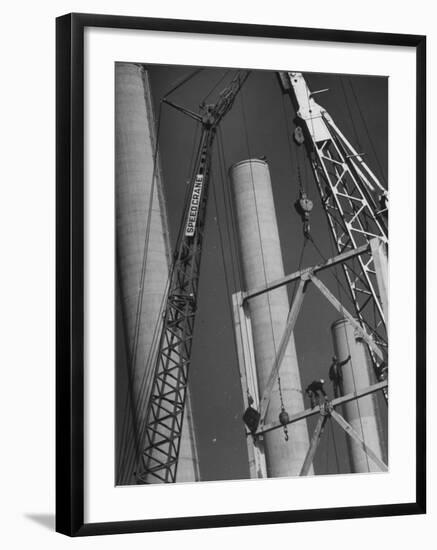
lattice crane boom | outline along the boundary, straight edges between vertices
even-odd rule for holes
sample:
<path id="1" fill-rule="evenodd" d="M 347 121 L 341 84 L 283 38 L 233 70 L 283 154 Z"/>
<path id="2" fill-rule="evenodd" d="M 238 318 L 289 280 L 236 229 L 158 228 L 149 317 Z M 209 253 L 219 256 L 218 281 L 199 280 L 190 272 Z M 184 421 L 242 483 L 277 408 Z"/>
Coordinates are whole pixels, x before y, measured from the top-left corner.
<path id="1" fill-rule="evenodd" d="M 239 71 L 231 83 L 220 95 L 215 104 L 203 106 L 201 115 L 175 105 L 169 101 L 163 100 L 201 124 L 201 132 L 191 179 L 189 199 L 186 204 L 173 261 L 151 388 L 148 400 L 144 437 L 144 444 L 137 479 L 138 483 L 176 482 L 176 477 L 191 354 L 194 326 L 196 316 L 198 288 L 203 238 L 208 197 L 211 154 L 217 127 L 232 106 L 236 96 L 249 75 L 249 71 Z"/>
<path id="2" fill-rule="evenodd" d="M 303 74 L 295 72 L 280 72 L 280 79 L 284 88 L 289 91 L 299 119 L 303 121 L 304 131 L 311 164 L 322 203 L 337 250 L 339 254 L 366 244 L 376 237 L 387 246 L 388 238 L 386 219 L 388 198 L 387 191 L 364 161 L 363 154 L 356 151 L 337 126 L 327 111 L 314 100 L 314 94 L 309 90 Z M 344 264 L 343 268 L 357 317 L 361 323 L 383 349 L 387 351 L 387 331 L 383 305 L 378 290 L 374 260 L 369 246 L 369 252 L 359 256 L 356 265 Z M 381 361 L 371 353 L 375 371 L 380 379 Z"/>

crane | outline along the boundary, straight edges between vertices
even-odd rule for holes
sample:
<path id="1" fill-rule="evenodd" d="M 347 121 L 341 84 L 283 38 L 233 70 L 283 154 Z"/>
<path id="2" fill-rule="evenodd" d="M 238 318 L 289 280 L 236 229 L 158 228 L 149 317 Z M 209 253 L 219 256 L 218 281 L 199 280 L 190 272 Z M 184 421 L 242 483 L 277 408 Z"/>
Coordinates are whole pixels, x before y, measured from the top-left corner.
<path id="1" fill-rule="evenodd" d="M 155 483 L 171 483 L 176 481 L 177 468 L 187 387 L 197 303 L 197 299 L 203 237 L 207 208 L 212 148 L 214 144 L 217 127 L 231 108 L 238 93 L 249 75 L 249 71 L 238 71 L 231 82 L 220 94 L 215 104 L 201 105 L 200 114 L 179 106 L 164 98 L 164 102 L 195 120 L 201 128 L 190 184 L 190 191 L 185 205 L 170 273 L 170 277 L 160 336 L 146 413 L 144 445 L 140 459 L 140 466 L 136 474 L 138 484 Z"/>
<path id="2" fill-rule="evenodd" d="M 208 198 L 211 154 L 218 125 L 231 108 L 237 95 L 248 76 L 250 71 L 237 71 L 236 75 L 214 104 L 201 105 L 200 113 L 195 113 L 164 98 L 164 102 L 195 120 L 201 127 L 190 183 L 172 263 L 151 387 L 148 397 L 143 446 L 136 478 L 138 483 L 171 483 L 176 481 L 176 477 L 196 312 L 203 236 Z M 368 245 L 368 250 L 357 257 L 358 265 L 342 264 L 358 321 L 379 347 L 387 351 L 387 335 L 384 304 L 378 291 L 377 278 L 370 242 L 377 237 L 385 247 L 388 241 L 386 218 L 388 197 L 385 189 L 364 161 L 362 153 L 358 153 L 342 133 L 326 110 L 313 99 L 316 92 L 310 92 L 302 73 L 280 72 L 279 76 L 283 86 L 290 94 L 298 116 L 304 123 L 295 136 L 298 143 L 305 142 L 324 210 L 339 255 Z M 377 356 L 369 346 L 370 354 L 378 380 L 385 373 L 386 357 Z M 379 193 L 378 201 L 373 195 Z"/>
<path id="3" fill-rule="evenodd" d="M 370 347 L 369 352 L 377 378 L 381 380 L 385 377 L 387 361 L 386 356 L 387 351 L 386 302 L 378 288 L 378 277 L 371 243 L 377 240 L 385 250 L 388 243 L 387 216 L 388 195 L 387 191 L 362 158 L 364 153 L 357 152 L 338 127 L 326 109 L 315 101 L 314 96 L 328 90 L 320 90 L 311 92 L 302 73 L 296 72 L 280 72 L 279 77 L 284 90 L 288 92 L 303 127 L 297 126 L 294 139 L 300 144 L 305 143 L 320 197 L 337 250 L 339 254 L 368 245 L 368 251 L 358 256 L 356 265 L 344 263 L 343 268 L 349 292 L 353 302 L 356 315 L 361 325 L 385 353 L 384 358 L 377 357 Z"/>

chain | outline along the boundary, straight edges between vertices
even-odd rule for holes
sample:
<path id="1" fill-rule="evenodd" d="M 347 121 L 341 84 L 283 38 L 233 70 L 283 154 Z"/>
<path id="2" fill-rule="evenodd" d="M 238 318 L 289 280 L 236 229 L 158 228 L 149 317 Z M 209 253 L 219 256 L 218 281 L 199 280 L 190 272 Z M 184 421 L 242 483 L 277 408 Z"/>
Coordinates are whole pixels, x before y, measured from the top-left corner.
<path id="1" fill-rule="evenodd" d="M 304 188 L 302 180 L 301 173 L 300 165 L 298 164 L 297 168 L 298 182 L 300 193 L 301 195 L 304 191 Z"/>

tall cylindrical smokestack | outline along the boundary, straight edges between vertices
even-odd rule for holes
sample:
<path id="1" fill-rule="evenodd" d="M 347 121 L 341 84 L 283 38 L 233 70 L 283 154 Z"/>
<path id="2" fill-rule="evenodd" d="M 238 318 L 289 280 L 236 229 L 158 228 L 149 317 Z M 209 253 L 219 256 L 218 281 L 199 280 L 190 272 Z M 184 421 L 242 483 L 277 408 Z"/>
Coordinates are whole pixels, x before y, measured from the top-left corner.
<path id="1" fill-rule="evenodd" d="M 128 368 L 131 430 L 128 438 L 123 433 L 118 433 L 118 445 L 131 447 L 135 437 L 141 450 L 146 408 L 144 397 L 151 385 L 154 360 L 148 361 L 154 336 L 161 323 L 161 309 L 165 292 L 171 254 L 159 164 L 155 166 L 155 124 L 147 72 L 141 66 L 131 63 L 117 63 L 115 67 L 115 140 L 116 244 L 117 266 Z M 196 453 L 189 398 L 188 396 L 181 445 L 177 481 L 193 481 L 198 479 Z M 135 483 L 133 474 L 137 466 L 132 459 L 133 450 L 119 449 L 119 457 L 129 456 L 122 465 L 124 483 Z M 119 418 L 119 426 L 126 426 L 126 421 Z"/>
<path id="2" fill-rule="evenodd" d="M 249 290 L 284 276 L 284 271 L 268 164 L 264 160 L 252 159 L 235 164 L 230 171 L 231 181 L 236 211 L 236 218 L 245 288 Z M 250 300 L 249 308 L 253 332 L 253 339 L 259 391 L 262 396 L 268 380 L 286 323 L 289 307 L 288 295 L 285 286 Z M 283 432 L 279 429 L 265 435 L 265 447 L 268 477 L 281 477 L 299 475 L 309 446 L 309 441 L 306 420 L 289 425 L 289 441 L 285 442 Z M 303 398 L 294 339 L 292 334 L 280 369 L 280 382 L 284 405 L 290 415 L 304 410 Z M 277 421 L 281 408 L 281 402 L 278 382 L 273 389 L 265 422 Z"/>
<path id="3" fill-rule="evenodd" d="M 370 366 L 366 345 L 356 333 L 352 325 L 345 319 L 340 319 L 331 326 L 336 357 L 339 362 L 345 361 L 350 355 L 350 360 L 341 367 L 342 389 L 344 394 L 352 393 L 360 389 L 366 388 L 375 382 L 373 372 Z M 381 440 L 381 433 L 376 396 L 369 395 L 343 405 L 344 417 L 376 455 L 383 460 Z M 347 440 L 352 472 L 371 472 L 380 470 L 367 455 L 348 435 Z"/>

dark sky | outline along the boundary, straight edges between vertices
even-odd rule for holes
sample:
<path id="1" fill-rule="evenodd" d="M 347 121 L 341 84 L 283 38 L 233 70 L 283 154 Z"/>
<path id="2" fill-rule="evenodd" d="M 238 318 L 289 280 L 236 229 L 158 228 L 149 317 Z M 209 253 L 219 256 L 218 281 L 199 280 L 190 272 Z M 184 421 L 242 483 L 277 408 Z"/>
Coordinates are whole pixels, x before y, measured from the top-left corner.
<path id="1" fill-rule="evenodd" d="M 244 427 L 241 418 L 243 409 L 231 314 L 228 297 L 230 292 L 240 290 L 231 275 L 231 244 L 226 236 L 223 186 L 229 183 L 220 179 L 233 163 L 252 157 L 266 156 L 270 169 L 286 274 L 297 270 L 303 243 L 302 224 L 292 205 L 298 197 L 298 164 L 308 193 L 314 202 L 311 222 L 313 238 L 325 257 L 334 255 L 327 223 L 304 149 L 297 147 L 289 135 L 294 128 L 295 114 L 288 96 L 283 96 L 276 73 L 268 71 L 253 71 L 231 110 L 221 124 L 225 157 L 225 163 L 218 157 L 216 144 L 213 158 L 212 179 L 217 198 L 217 207 L 212 188 L 210 193 L 201 271 L 201 278 L 190 376 L 195 424 L 202 480 L 236 479 L 249 477 Z M 342 131 L 360 152 L 364 152 L 369 165 L 383 182 L 387 180 L 388 79 L 381 77 L 348 76 L 304 73 L 311 90 L 330 89 L 316 98 L 326 108 Z M 192 154 L 196 123 L 171 107 L 163 106 L 159 144 L 172 243 L 175 239 L 181 219 L 181 212 Z M 330 327 L 339 315 L 314 288 L 309 288 L 295 330 L 295 335 L 303 388 L 315 378 L 328 378 L 328 369 L 333 352 Z M 204 69 L 172 94 L 169 99 L 198 113 L 200 103 L 212 89 L 208 102 L 213 102 L 234 73 L 222 69 Z M 337 472 L 336 450 L 340 472 L 349 472 L 344 435 L 331 421 L 326 429 L 315 459 L 315 471 L 320 474 Z M 148 66 L 157 114 L 160 100 L 178 80 L 192 71 L 190 67 Z M 313 265 L 322 259 L 310 243 L 305 250 L 303 267 Z M 337 286 L 332 276 L 326 272 L 322 278 L 334 293 Z M 223 263 L 219 234 L 219 223 L 224 234 L 225 267 Z M 230 290 L 226 287 L 225 268 L 228 275 Z M 310 435 L 315 423 L 314 419 L 309 422 Z M 328 384 L 327 392 L 332 398 L 332 389 Z"/>

